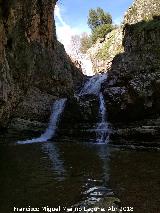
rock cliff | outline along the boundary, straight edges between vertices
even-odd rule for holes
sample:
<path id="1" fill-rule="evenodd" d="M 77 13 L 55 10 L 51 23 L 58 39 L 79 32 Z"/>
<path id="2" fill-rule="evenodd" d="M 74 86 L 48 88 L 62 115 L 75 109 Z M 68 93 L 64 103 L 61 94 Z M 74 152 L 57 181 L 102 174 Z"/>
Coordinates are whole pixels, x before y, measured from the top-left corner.
<path id="1" fill-rule="evenodd" d="M 65 52 L 63 45 L 58 42 L 56 36 L 56 32 L 54 20 L 54 8 L 57 0 L 31 0 L 27 1 L 17 0 L 13 1 L 9 0 L 1 0 L 0 3 L 0 127 L 6 127 L 11 117 L 16 119 L 17 118 L 44 121 L 48 119 L 52 103 L 57 97 L 66 96 L 71 96 L 75 87 L 81 84 L 83 77 L 82 72 L 78 69 L 70 59 Z"/>
<path id="2" fill-rule="evenodd" d="M 133 6 L 128 11 L 125 16 L 123 28 L 123 43 L 124 51 L 114 57 L 110 70 L 108 70 L 108 77 L 107 82 L 105 82 L 102 89 L 104 93 L 105 97 L 108 114 L 108 119 L 112 124 L 113 131 L 111 137 L 113 139 L 117 139 L 114 141 L 120 143 L 121 139 L 126 139 L 127 144 L 133 144 L 132 138 L 137 138 L 136 146 L 140 140 L 154 142 L 149 144 L 152 146 L 159 144 L 159 140 L 160 136 L 159 132 L 160 128 L 159 122 L 160 112 L 160 6 L 159 1 L 154 0 L 152 1 L 147 1 L 135 0 Z"/>
<path id="3" fill-rule="evenodd" d="M 141 1 L 137 0 L 129 10 L 125 17 L 126 22 L 123 30 L 124 36 L 123 40 L 124 52 L 116 56 L 113 60 L 111 69 L 108 74 L 108 81 L 104 88 L 104 92 L 106 95 L 106 100 L 108 109 L 109 119 L 116 121 L 118 120 L 129 121 L 145 118 L 151 116 L 156 116 L 160 114 L 160 94 L 159 90 L 160 86 L 160 20 L 159 16 L 155 16 L 155 12 L 151 17 L 152 11 L 146 8 L 150 8 L 150 1 L 145 1 L 145 6 L 141 11 Z M 160 6 L 159 2 L 155 0 L 156 1 L 152 1 L 154 7 L 156 7 L 156 15 L 159 11 L 160 16 Z M 142 14 L 149 18 L 136 23 L 138 17 L 143 17 Z M 135 13 L 131 13 L 136 4 L 136 9 Z"/>
<path id="4" fill-rule="evenodd" d="M 126 24 L 135 24 L 142 21 L 147 21 L 145 22 L 152 20 L 154 16 L 155 17 L 160 15 L 160 2 L 157 0 L 150 0 L 152 1 L 146 0 L 147 1 L 141 0 L 135 0 L 132 5 L 125 14 L 124 19 L 122 26 L 119 27 L 106 35 L 106 37 L 102 39 L 100 39 L 89 49 L 87 53 L 91 59 L 93 65 L 93 69 L 95 73 L 102 72 L 102 71 L 106 72 L 110 69 L 112 65 L 113 59 L 117 54 L 124 52 L 123 42 L 124 36 L 124 29 Z"/>
<path id="5" fill-rule="evenodd" d="M 123 52 L 124 50 L 123 45 L 122 47 L 123 33 L 123 27 L 118 27 L 120 28 L 115 29 L 109 33 L 108 33 L 104 39 L 99 39 L 96 43 L 96 44 L 91 47 L 87 52 L 87 54 L 90 58 L 92 62 L 93 68 L 94 73 L 98 73 L 104 71 L 102 72 L 107 72 L 107 70 L 111 68 L 113 58 L 118 54 Z"/>
<path id="6" fill-rule="evenodd" d="M 152 20 L 153 16 L 159 16 L 160 14 L 160 1 L 158 0 L 134 0 L 133 4 L 128 10 L 125 15 L 124 20 L 125 25 L 126 23 L 130 24 L 134 24 L 141 21 L 147 21 Z"/>
<path id="7" fill-rule="evenodd" d="M 135 0 L 126 13 L 124 18 L 123 25 L 119 28 L 114 30 L 103 39 L 99 40 L 93 47 L 88 50 L 88 54 L 90 55 L 95 72 L 108 71 L 108 80 L 103 88 L 106 98 L 109 119 L 112 121 L 132 121 L 150 116 L 160 114 L 160 101 L 159 103 L 160 95 L 159 91 L 160 85 L 160 51 L 160 2 L 157 0 Z"/>

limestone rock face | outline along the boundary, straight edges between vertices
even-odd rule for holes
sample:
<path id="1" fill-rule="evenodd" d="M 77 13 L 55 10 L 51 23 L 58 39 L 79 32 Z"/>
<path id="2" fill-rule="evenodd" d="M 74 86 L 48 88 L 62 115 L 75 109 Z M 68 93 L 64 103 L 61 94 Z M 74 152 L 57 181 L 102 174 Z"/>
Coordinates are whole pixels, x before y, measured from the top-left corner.
<path id="1" fill-rule="evenodd" d="M 106 35 L 105 39 L 101 40 L 103 39 L 98 40 L 95 45 L 92 46 L 87 52 L 91 60 L 93 65 L 93 69 L 94 73 L 98 73 L 102 71 L 104 72 L 108 72 L 106 71 L 111 68 L 113 58 L 118 54 L 122 52 L 123 52 L 122 39 L 123 41 L 123 28 L 121 27 L 119 28 L 114 30 Z"/>
<path id="2" fill-rule="evenodd" d="M 154 17 L 152 16 L 159 16 L 160 14 L 160 1 L 158 0 L 134 0 L 134 1 L 133 5 L 129 8 L 125 15 L 124 19 L 124 23 L 127 24 L 134 24 L 136 23 L 144 20 L 145 21 L 150 20 Z"/>
<path id="3" fill-rule="evenodd" d="M 158 17 L 160 14 L 160 1 L 158 0 L 135 0 L 132 6 L 129 8 L 124 17 L 123 25 L 117 29 L 113 30 L 112 32 L 108 33 L 104 39 L 100 39 L 89 49 L 87 53 L 91 59 L 91 60 L 93 64 L 93 69 L 95 73 L 97 73 L 103 71 L 107 72 L 111 67 L 112 66 L 113 58 L 118 54 L 124 52 L 123 42 L 124 36 L 123 32 L 126 24 L 135 24 L 142 21 L 146 21 L 146 22 L 153 19 L 153 17 L 158 19 Z"/>
<path id="4" fill-rule="evenodd" d="M 56 3 L 56 0 L 34 0 L 26 1 L 17 0 L 13 1 L 9 0 L 6 1 L 2 0 L 0 2 L 0 127 L 5 127 L 9 121 L 10 117 L 14 115 L 14 110 L 17 114 L 18 105 L 27 99 L 29 108 L 25 109 L 26 111 L 32 110 L 32 104 L 34 105 L 26 96 L 36 87 L 35 91 L 40 91 L 37 93 L 33 93 L 32 100 L 34 101 L 33 95 L 35 94 L 39 96 L 40 101 L 44 95 L 52 97 L 48 100 L 53 100 L 57 97 L 66 96 L 71 96 L 75 87 L 80 84 L 83 78 L 82 72 L 73 63 L 65 52 L 63 45 L 58 42 L 56 36 L 56 31 L 54 21 L 54 7 Z M 41 113 L 36 119 L 38 119 L 46 113 L 47 105 L 44 104 L 40 111 Z M 31 119 L 30 113 L 26 114 L 26 118 Z"/>
<path id="5" fill-rule="evenodd" d="M 109 119 L 113 121 L 131 121 L 141 119 L 152 116 L 156 116 L 160 114 L 160 94 L 159 90 L 160 72 L 160 21 L 159 16 L 155 16 L 155 11 L 156 15 L 160 15 L 160 6 L 159 1 L 143 1 L 137 0 L 129 10 L 125 18 L 125 22 L 128 23 L 124 25 L 124 37 L 123 39 L 124 53 L 118 54 L 113 60 L 111 69 L 108 73 L 108 79 L 106 83 L 103 88 L 105 94 L 107 107 L 108 111 Z M 148 16 L 147 21 L 139 21 L 143 18 L 142 14 Z M 133 8 L 137 8 L 134 14 L 130 12 L 135 9 Z M 152 2 L 152 7 L 150 8 L 151 4 L 149 3 Z M 145 5 L 143 8 L 143 3 Z M 154 9 L 156 6 L 156 11 Z"/>
<path id="6" fill-rule="evenodd" d="M 65 107 L 63 115 L 61 118 L 61 121 L 59 127 L 59 136 L 63 139 L 66 137 L 70 137 L 73 139 L 74 137 L 77 141 L 77 138 L 82 139 L 86 139 L 90 140 L 91 138 L 95 139 L 96 135 L 95 129 L 96 125 L 99 120 L 99 101 L 97 95 L 87 94 L 85 95 L 80 97 L 76 97 L 69 99 L 68 100 Z"/>

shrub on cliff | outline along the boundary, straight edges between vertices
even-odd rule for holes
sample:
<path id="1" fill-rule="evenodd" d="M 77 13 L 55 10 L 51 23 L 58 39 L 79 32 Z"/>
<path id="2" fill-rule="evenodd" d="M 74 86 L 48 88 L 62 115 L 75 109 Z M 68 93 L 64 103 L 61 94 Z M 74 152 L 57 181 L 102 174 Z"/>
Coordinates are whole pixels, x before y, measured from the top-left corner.
<path id="1" fill-rule="evenodd" d="M 86 33 L 83 33 L 81 37 L 80 42 L 81 43 L 80 46 L 80 51 L 85 54 L 90 47 L 91 47 L 92 43 L 91 37 Z"/>
<path id="2" fill-rule="evenodd" d="M 102 25 L 101 25 L 97 27 L 96 27 L 92 33 L 92 41 L 93 45 L 99 38 L 105 38 L 106 35 L 114 29 L 112 25 L 108 24 L 104 24 Z"/>
<path id="3" fill-rule="evenodd" d="M 112 18 L 110 14 L 106 12 L 102 9 L 100 8 L 95 9 L 97 10 L 91 9 L 89 12 L 88 22 L 88 26 L 89 26 L 92 32 L 92 33 L 91 37 L 93 45 L 98 39 L 99 38 L 105 38 L 105 37 L 108 33 L 112 31 L 113 28 L 112 23 Z"/>

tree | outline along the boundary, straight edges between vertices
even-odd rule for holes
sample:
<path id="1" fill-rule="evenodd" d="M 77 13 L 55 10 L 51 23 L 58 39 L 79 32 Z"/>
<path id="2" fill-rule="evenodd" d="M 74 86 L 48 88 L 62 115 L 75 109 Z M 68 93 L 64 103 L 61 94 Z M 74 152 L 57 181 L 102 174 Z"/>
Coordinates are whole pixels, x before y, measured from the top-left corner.
<path id="1" fill-rule="evenodd" d="M 93 30 L 91 38 L 92 38 L 92 43 L 94 44 L 98 39 L 99 38 L 105 38 L 106 35 L 114 29 L 112 25 L 110 24 L 105 24 L 98 26 Z"/>
<path id="2" fill-rule="evenodd" d="M 81 53 L 85 54 L 90 47 L 91 47 L 92 43 L 91 37 L 86 33 L 83 33 L 81 36 L 80 43 L 81 43 L 80 45 L 80 49 Z"/>
<path id="3" fill-rule="evenodd" d="M 88 24 L 92 31 L 96 29 L 95 28 L 104 24 L 112 24 L 112 18 L 110 14 L 106 12 L 102 9 L 98 7 L 96 10 L 92 9 L 89 10 Z"/>

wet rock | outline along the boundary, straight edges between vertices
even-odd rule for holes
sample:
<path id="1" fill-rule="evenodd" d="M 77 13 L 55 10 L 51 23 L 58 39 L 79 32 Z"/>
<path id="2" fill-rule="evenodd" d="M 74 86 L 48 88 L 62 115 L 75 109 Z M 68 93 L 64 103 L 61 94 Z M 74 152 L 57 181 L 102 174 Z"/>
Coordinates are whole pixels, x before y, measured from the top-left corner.
<path id="1" fill-rule="evenodd" d="M 26 95 L 21 102 L 17 107 L 14 112 L 13 118 L 19 118 L 27 120 L 28 118 L 32 121 L 45 122 L 47 123 L 49 119 L 54 101 L 58 98 L 57 97 L 46 93 L 42 91 L 35 87 L 31 87 L 27 92 Z"/>
<path id="2" fill-rule="evenodd" d="M 153 147 L 157 148 L 160 147 L 160 120 L 159 118 L 153 119 L 146 119 L 144 120 L 127 123 L 114 123 L 112 127 L 112 130 L 110 134 L 110 138 L 112 142 L 112 144 L 121 145 L 130 145 L 141 146 L 145 148 L 150 147 L 154 148 Z"/>
<path id="3" fill-rule="evenodd" d="M 8 128 L 14 130 L 18 132 L 21 131 L 26 131 L 41 132 L 45 129 L 46 129 L 48 124 L 47 123 L 43 123 L 36 121 L 26 120 L 18 118 L 14 118 L 9 125 Z"/>
<path id="4" fill-rule="evenodd" d="M 58 132 L 61 137 L 63 136 L 67 136 L 78 137 L 87 138 L 92 139 L 90 138 L 95 138 L 95 131 L 91 131 L 94 129 L 98 119 L 99 101 L 97 96 L 95 95 L 84 95 L 86 96 L 72 98 L 67 101 L 62 118 L 60 123 Z"/>

